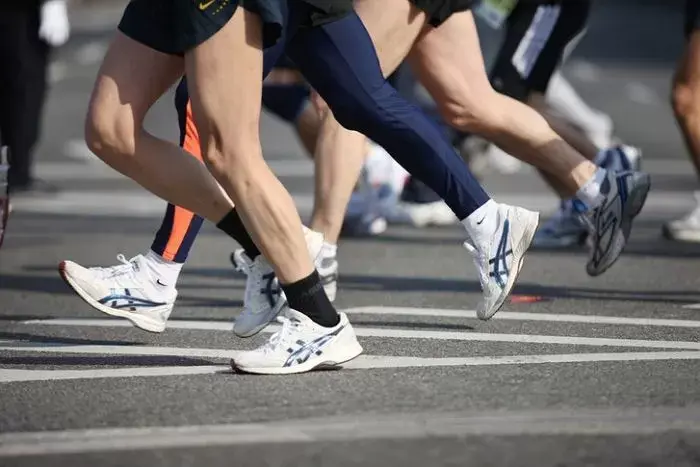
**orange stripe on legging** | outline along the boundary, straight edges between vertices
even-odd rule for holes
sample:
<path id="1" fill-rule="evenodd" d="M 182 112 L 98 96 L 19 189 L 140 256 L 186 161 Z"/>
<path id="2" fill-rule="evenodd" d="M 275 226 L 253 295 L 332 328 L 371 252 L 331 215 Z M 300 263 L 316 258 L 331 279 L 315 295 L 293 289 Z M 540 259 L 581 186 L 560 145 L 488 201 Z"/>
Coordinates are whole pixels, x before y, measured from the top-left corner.
<path id="1" fill-rule="evenodd" d="M 194 217 L 194 213 L 183 208 L 175 206 L 173 219 L 173 223 L 168 241 L 164 250 L 163 257 L 170 261 L 174 260 L 183 242 L 192 221 Z M 194 123 L 190 102 L 188 102 L 186 109 L 185 133 L 182 146 L 184 150 L 202 162 L 202 157 L 198 132 Z"/>

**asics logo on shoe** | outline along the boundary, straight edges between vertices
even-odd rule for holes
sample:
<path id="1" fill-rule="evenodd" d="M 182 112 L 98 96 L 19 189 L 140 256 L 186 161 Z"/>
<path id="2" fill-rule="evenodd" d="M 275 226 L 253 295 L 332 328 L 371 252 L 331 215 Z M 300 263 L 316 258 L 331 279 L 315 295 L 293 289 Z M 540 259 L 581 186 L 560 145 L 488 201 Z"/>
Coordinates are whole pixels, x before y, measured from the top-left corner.
<path id="1" fill-rule="evenodd" d="M 513 254 L 513 250 L 508 248 L 509 230 L 510 223 L 507 218 L 504 223 L 502 232 L 498 247 L 495 256 L 489 260 L 489 264 L 492 268 L 489 274 L 501 288 L 505 288 L 507 277 L 508 279 L 509 271 L 507 261 L 508 256 Z"/>
<path id="2" fill-rule="evenodd" d="M 148 308 L 166 305 L 164 302 L 157 302 L 132 296 L 129 288 L 125 288 L 121 292 L 116 289 L 112 289 L 110 295 L 107 296 L 99 300 L 99 303 L 115 309 L 127 309 L 130 311 L 137 311 L 137 308 Z"/>
<path id="3" fill-rule="evenodd" d="M 602 259 L 606 257 L 612 245 L 613 233 L 617 227 L 619 217 L 617 212 L 617 200 L 615 199 L 598 209 L 595 214 L 596 219 L 595 224 L 596 225 L 592 259 L 593 264 L 598 267 Z M 607 241 L 603 241 L 607 238 Z"/>
<path id="4" fill-rule="evenodd" d="M 259 291 L 265 295 L 267 299 L 270 306 L 274 308 L 275 305 L 279 299 L 281 294 L 281 289 L 274 273 L 269 273 L 262 276 L 262 277 L 265 282 L 265 286 Z"/>
<path id="5" fill-rule="evenodd" d="M 323 352 L 323 350 L 328 343 L 343 330 L 345 326 L 341 326 L 332 332 L 307 343 L 301 340 L 296 341 L 297 348 L 295 349 L 291 347 L 287 349 L 289 355 L 283 367 L 289 367 L 298 364 L 303 364 L 310 358 L 313 356 L 320 356 Z"/>

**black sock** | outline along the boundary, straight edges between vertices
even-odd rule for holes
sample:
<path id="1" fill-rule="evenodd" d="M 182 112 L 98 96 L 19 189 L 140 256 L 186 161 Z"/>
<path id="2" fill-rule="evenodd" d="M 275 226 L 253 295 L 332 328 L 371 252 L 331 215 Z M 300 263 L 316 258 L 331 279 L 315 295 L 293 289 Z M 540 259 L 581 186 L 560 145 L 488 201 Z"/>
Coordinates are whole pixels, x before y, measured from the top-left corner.
<path id="1" fill-rule="evenodd" d="M 338 324 L 340 318 L 336 310 L 328 298 L 324 290 L 317 271 L 315 269 L 312 274 L 305 278 L 291 284 L 281 286 L 286 296 L 289 307 L 302 313 L 318 324 L 325 327 L 332 327 Z"/>
<path id="2" fill-rule="evenodd" d="M 238 242 L 244 250 L 247 256 L 252 260 L 261 254 L 258 248 L 250 236 L 245 227 L 237 212 L 234 207 L 219 223 L 215 224 L 218 228 Z"/>

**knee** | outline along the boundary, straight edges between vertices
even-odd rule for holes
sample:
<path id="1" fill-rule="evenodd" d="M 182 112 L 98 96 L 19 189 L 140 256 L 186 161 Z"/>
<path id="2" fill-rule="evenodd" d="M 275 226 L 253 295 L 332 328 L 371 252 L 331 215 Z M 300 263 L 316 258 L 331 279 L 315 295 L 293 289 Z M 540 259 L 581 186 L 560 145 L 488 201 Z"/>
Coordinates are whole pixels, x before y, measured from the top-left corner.
<path id="1" fill-rule="evenodd" d="M 244 179 L 263 161 L 259 137 L 259 126 L 253 123 L 244 125 L 238 124 L 236 128 L 225 131 L 214 124 L 201 135 L 202 157 L 203 161 L 212 174 L 219 180 L 223 177 L 235 183 L 239 179 Z"/>
<path id="2" fill-rule="evenodd" d="M 135 154 L 136 138 L 136 130 L 140 125 L 135 124 L 133 116 L 127 111 L 96 106 L 92 106 L 86 119 L 85 126 L 85 138 L 88 148 L 101 159 L 112 166 L 118 165 L 120 161 L 127 157 L 131 157 Z"/>
<path id="3" fill-rule="evenodd" d="M 697 88 L 687 83 L 680 82 L 676 82 L 672 90 L 671 101 L 672 106 L 677 118 L 685 120 L 698 113 L 700 104 L 700 89 Z"/>
<path id="4" fill-rule="evenodd" d="M 466 91 L 452 94 L 437 104 L 443 120 L 451 126 L 461 131 L 479 134 L 488 134 L 502 126 L 502 120 L 498 111 L 500 107 L 497 93 L 491 87 L 478 92 Z"/>

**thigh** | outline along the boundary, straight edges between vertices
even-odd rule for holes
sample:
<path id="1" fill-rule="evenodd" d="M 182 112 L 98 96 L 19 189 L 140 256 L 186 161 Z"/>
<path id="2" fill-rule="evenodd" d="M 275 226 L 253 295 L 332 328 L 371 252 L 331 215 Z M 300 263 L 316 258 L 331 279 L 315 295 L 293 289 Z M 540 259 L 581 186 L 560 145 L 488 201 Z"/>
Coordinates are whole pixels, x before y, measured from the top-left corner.
<path id="1" fill-rule="evenodd" d="M 98 74 L 89 106 L 88 119 L 103 124 L 107 121 L 126 131 L 134 132 L 140 127 L 146 114 L 151 107 L 183 73 L 183 60 L 179 57 L 159 52 L 128 37 L 118 31 L 106 54 Z"/>
<path id="2" fill-rule="evenodd" d="M 355 9 L 371 38 L 384 75 L 387 76 L 394 72 L 406 57 L 414 43 L 428 21 L 427 14 L 408 0 L 356 0 Z"/>
<path id="3" fill-rule="evenodd" d="M 477 31 L 472 12 L 465 11 L 453 15 L 438 28 L 429 28 L 421 37 L 414 47 L 409 56 L 410 63 L 421 83 L 429 92 L 439 106 L 452 102 L 457 102 L 464 105 L 486 98 L 491 91 L 485 68 Z"/>
<path id="4" fill-rule="evenodd" d="M 206 159 L 212 147 L 223 153 L 226 148 L 225 157 L 235 157 L 239 162 L 242 157 L 259 156 L 259 151 L 254 154 L 246 154 L 238 148 L 249 148 L 248 143 L 259 138 L 259 120 L 261 101 L 263 57 L 262 23 L 258 15 L 240 8 L 228 23 L 215 36 L 185 54 L 185 58 L 189 92 L 194 119 L 200 135 L 203 152 Z"/>

